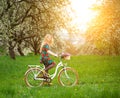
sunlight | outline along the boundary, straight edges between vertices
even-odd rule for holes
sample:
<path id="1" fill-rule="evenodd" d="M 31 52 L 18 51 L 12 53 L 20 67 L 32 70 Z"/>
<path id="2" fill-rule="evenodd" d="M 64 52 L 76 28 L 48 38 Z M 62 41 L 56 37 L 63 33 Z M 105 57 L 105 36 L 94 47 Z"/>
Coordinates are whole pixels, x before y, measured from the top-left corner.
<path id="1" fill-rule="evenodd" d="M 98 15 L 98 11 L 94 10 L 93 9 L 94 4 L 95 6 L 100 5 L 102 4 L 103 0 L 68 0 L 70 1 L 70 5 L 66 7 L 69 7 L 65 9 L 68 11 L 69 15 L 70 18 L 71 16 L 71 20 L 70 24 L 71 24 L 77 28 L 78 30 L 78 32 L 73 32 L 75 33 L 69 32 L 68 31 L 63 29 L 60 31 L 60 35 L 62 39 L 69 40 L 69 42 L 70 42 L 74 45 L 78 46 L 83 44 L 85 43 L 85 39 L 84 36 L 81 36 L 85 34 L 87 29 L 91 23 L 92 19 L 93 19 Z"/>
<path id="2" fill-rule="evenodd" d="M 97 14 L 98 13 L 90 8 L 95 4 L 100 4 L 100 1 L 102 0 L 97 1 L 99 0 L 70 0 L 71 4 L 71 6 L 73 10 L 74 18 L 73 16 L 74 20 L 73 18 L 73 24 L 74 22 L 76 26 L 77 25 L 82 32 L 80 33 L 84 33 L 85 32 L 87 28 L 87 25 Z"/>

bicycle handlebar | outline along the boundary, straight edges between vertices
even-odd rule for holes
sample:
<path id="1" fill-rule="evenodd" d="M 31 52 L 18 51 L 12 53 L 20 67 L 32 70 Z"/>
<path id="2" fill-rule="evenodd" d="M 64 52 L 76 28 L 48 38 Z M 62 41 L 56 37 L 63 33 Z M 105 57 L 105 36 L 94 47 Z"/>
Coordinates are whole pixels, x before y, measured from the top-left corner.
<path id="1" fill-rule="evenodd" d="M 58 56 L 61 60 L 62 59 L 70 60 L 70 56 L 72 56 L 68 53 L 60 53 L 62 54 L 58 54 Z"/>

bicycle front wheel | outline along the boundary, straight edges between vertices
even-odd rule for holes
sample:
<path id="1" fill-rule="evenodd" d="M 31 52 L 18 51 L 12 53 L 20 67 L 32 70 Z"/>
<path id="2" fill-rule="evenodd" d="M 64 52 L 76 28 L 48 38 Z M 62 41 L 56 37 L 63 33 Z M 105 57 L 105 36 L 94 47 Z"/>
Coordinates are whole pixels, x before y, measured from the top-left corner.
<path id="1" fill-rule="evenodd" d="M 58 76 L 58 82 L 63 86 L 68 86 L 66 87 L 75 86 L 78 82 L 78 73 L 72 68 L 68 68 L 70 67 L 66 68 L 65 68 L 61 70 Z"/>
<path id="2" fill-rule="evenodd" d="M 42 85 L 44 83 L 42 82 L 44 81 L 40 80 L 35 79 L 36 75 L 39 75 L 37 74 L 41 72 L 41 74 L 43 74 L 39 68 L 30 68 L 25 74 L 25 82 L 27 86 L 32 87 L 38 87 Z"/>

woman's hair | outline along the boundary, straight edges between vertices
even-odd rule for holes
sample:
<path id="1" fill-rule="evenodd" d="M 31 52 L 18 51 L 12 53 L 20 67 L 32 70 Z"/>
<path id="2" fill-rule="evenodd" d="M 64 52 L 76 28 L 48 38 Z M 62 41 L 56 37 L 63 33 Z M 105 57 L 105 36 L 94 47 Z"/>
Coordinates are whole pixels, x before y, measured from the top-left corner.
<path id="1" fill-rule="evenodd" d="M 40 50 L 40 54 L 41 53 L 43 45 L 47 44 L 51 46 L 53 43 L 53 36 L 49 34 L 46 34 L 41 44 Z"/>

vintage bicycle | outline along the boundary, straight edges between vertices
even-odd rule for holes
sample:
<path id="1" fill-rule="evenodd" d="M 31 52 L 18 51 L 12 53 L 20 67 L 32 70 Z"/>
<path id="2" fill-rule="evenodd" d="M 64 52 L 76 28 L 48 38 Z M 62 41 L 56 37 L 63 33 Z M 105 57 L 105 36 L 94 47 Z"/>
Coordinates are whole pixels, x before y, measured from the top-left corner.
<path id="1" fill-rule="evenodd" d="M 60 85 L 69 87 L 71 86 L 75 86 L 78 82 L 78 74 L 76 70 L 68 66 L 66 62 L 65 65 L 62 60 L 62 59 L 69 60 L 70 60 L 71 56 L 68 54 L 64 54 L 66 53 L 62 54 L 63 55 L 59 56 L 59 60 L 60 60 L 56 67 L 54 73 L 52 74 L 47 75 L 49 76 L 48 78 L 40 77 L 37 76 L 39 75 L 44 76 L 43 70 L 45 69 L 44 65 L 28 65 L 28 70 L 26 72 L 24 77 L 26 85 L 30 87 L 37 87 L 42 86 L 44 82 L 50 83 L 57 75 L 58 73 L 58 81 Z M 59 72 L 58 71 L 59 68 L 61 68 Z"/>

